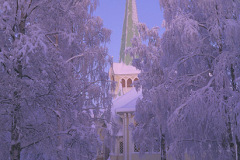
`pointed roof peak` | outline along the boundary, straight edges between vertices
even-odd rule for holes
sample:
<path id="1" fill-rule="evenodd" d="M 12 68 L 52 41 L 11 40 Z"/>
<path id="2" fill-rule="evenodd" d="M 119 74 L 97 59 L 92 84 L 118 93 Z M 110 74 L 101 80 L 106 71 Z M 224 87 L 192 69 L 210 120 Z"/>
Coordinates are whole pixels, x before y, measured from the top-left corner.
<path id="1" fill-rule="evenodd" d="M 128 47 L 131 47 L 131 41 L 134 36 L 139 36 L 138 29 L 137 31 L 138 18 L 136 2 L 136 0 L 126 0 L 125 15 L 123 27 L 122 34 L 121 44 L 120 53 L 120 57 L 119 62 L 122 62 L 128 65 L 129 64 L 131 64 L 133 58 L 129 55 L 125 53 L 125 49 Z"/>

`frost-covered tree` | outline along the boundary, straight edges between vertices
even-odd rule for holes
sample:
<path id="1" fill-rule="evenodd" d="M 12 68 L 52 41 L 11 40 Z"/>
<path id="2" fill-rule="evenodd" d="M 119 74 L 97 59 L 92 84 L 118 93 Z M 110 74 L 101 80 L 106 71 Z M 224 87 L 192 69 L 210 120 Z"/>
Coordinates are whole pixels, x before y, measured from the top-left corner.
<path id="1" fill-rule="evenodd" d="M 99 17 L 94 17 L 92 14 L 96 7 L 98 1 L 92 0 L 0 0 L 0 102 L 0 155 L 1 159 L 21 160 L 60 159 L 94 159 L 100 142 L 96 130 L 96 124 L 102 120 L 109 120 L 110 116 L 111 95 L 109 93 L 110 84 L 105 68 L 108 64 L 109 59 L 105 45 L 110 39 L 110 31 L 104 28 L 102 21 Z"/>
<path id="2" fill-rule="evenodd" d="M 162 158 L 166 159 L 167 154 L 169 159 L 221 159 L 225 160 L 230 159 L 240 159 L 240 76 L 240 1 L 232 0 L 170 0 L 160 0 L 160 4 L 164 10 L 165 26 L 166 30 L 160 40 L 156 29 L 148 30 L 145 25 L 140 25 L 139 29 L 141 34 L 141 39 L 135 38 L 130 52 L 139 54 L 139 58 L 135 60 L 134 65 L 143 72 L 139 76 L 139 82 L 143 89 L 143 98 L 137 103 L 136 114 L 135 118 L 138 124 L 134 132 L 134 138 L 144 152 L 144 146 L 151 147 L 155 140 L 161 145 Z"/>

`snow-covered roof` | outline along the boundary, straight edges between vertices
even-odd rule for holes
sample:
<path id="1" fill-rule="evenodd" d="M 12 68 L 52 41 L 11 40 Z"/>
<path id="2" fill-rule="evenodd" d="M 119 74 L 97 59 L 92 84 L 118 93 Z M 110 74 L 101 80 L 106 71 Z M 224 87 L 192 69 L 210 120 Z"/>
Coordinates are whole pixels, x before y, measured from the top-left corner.
<path id="1" fill-rule="evenodd" d="M 141 90 L 137 92 L 135 88 L 133 87 L 130 91 L 123 95 L 113 100 L 112 112 L 112 116 L 115 122 L 120 126 L 119 130 L 117 134 L 117 136 L 123 136 L 122 119 L 121 120 L 120 116 L 122 113 L 131 112 L 135 112 L 136 106 L 135 108 L 137 99 L 142 97 L 142 90 Z"/>
<path id="2" fill-rule="evenodd" d="M 139 74 L 140 72 L 141 71 L 137 69 L 133 66 L 124 64 L 125 63 L 113 63 L 113 70 L 114 74 Z"/>
<path id="3" fill-rule="evenodd" d="M 135 88 L 132 88 L 131 90 L 124 95 L 123 95 L 119 97 L 114 100 L 113 101 L 113 114 L 116 113 L 130 112 L 134 112 L 136 107 L 135 108 L 137 99 L 142 97 L 142 92 L 141 90 L 137 92 Z"/>

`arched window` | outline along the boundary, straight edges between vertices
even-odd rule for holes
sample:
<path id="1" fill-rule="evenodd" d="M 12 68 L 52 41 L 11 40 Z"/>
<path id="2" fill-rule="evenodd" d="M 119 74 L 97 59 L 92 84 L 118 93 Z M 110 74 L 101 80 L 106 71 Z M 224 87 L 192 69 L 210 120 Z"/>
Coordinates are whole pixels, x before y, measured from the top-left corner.
<path id="1" fill-rule="evenodd" d="M 125 80 L 123 79 L 121 80 L 122 86 L 123 89 L 125 86 Z"/>
<path id="2" fill-rule="evenodd" d="M 132 87 L 132 80 L 129 78 L 127 81 L 127 87 Z"/>
<path id="3" fill-rule="evenodd" d="M 139 78 L 136 78 L 135 77 L 134 82 L 139 80 L 137 79 Z"/>

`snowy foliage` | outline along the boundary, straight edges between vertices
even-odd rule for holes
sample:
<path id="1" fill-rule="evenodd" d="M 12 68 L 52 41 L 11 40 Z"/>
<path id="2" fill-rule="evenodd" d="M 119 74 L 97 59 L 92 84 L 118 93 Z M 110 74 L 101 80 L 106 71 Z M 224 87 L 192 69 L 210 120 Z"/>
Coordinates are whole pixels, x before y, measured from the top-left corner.
<path id="1" fill-rule="evenodd" d="M 162 159 L 193 159 L 197 160 L 206 159 L 221 159 L 223 160 L 240 158 L 240 104 L 240 38 L 240 1 L 232 0 L 160 0 L 160 3 L 164 10 L 164 25 L 166 29 L 161 39 L 158 35 L 158 31 L 154 28 L 150 30 L 142 23 L 139 27 L 141 38 L 133 38 L 133 47 L 128 50 L 131 54 L 138 54 L 139 58 L 134 60 L 134 65 L 142 71 L 139 77 L 139 82 L 143 89 L 143 98 L 137 103 L 135 119 L 138 124 L 134 131 L 133 135 L 135 142 L 139 145 L 142 152 L 149 148 L 153 147 L 154 141 L 158 140 L 161 149 Z"/>
<path id="2" fill-rule="evenodd" d="M 0 0 L 0 102 L 0 155 L 1 159 L 23 160 L 62 159 L 93 159 L 96 155 L 97 149 L 100 144 L 95 125 L 110 120 L 110 105 L 111 107 L 110 83 L 105 68 L 111 60 L 108 55 L 105 45 L 110 39 L 111 32 L 103 27 L 102 19 L 91 14 L 95 10 L 98 1 L 94 0 L 20 0 L 12 1 Z"/>

